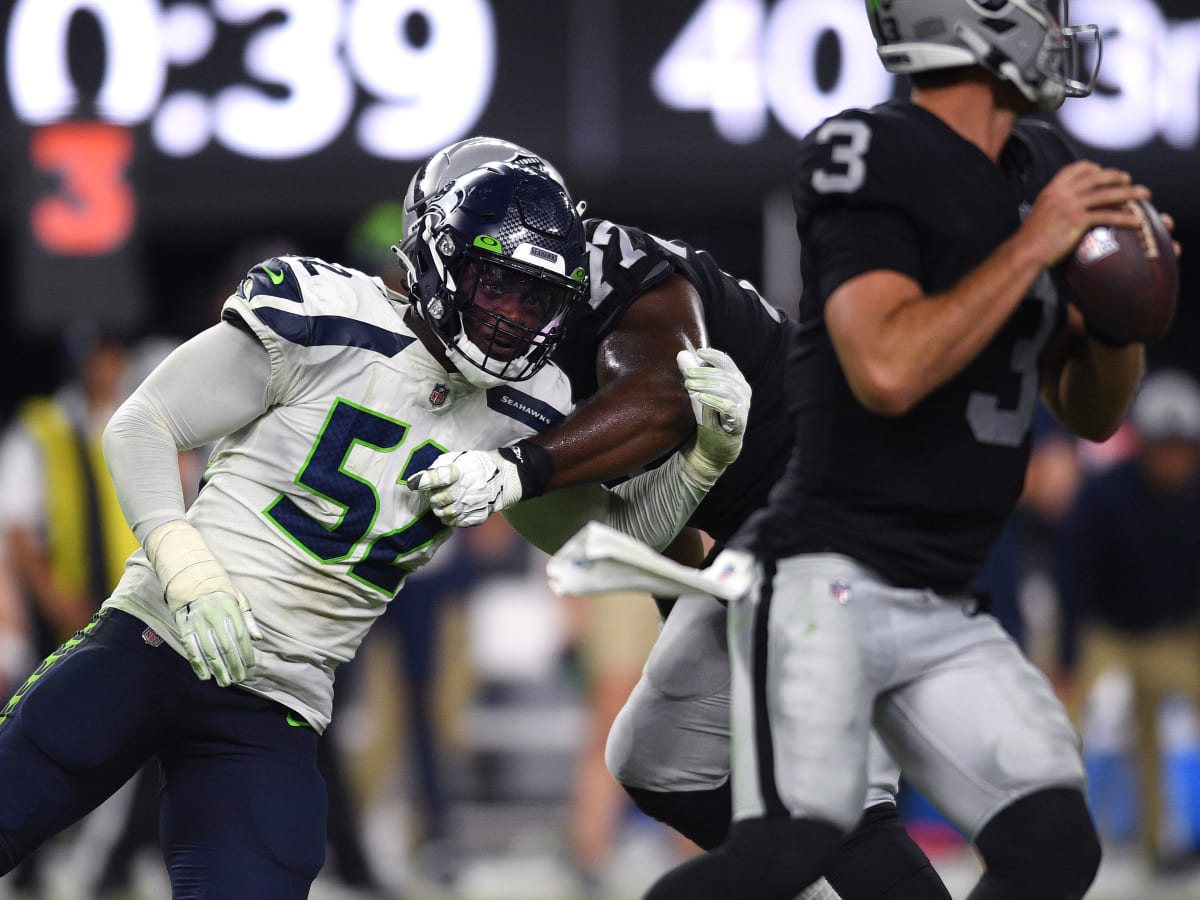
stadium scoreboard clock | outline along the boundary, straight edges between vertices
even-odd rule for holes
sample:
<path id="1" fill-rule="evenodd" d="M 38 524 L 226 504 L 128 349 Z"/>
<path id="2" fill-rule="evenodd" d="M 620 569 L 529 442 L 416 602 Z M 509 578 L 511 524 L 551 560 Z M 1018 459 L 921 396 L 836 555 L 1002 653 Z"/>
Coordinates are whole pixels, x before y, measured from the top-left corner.
<path id="1" fill-rule="evenodd" d="M 65 287 L 82 260 L 101 281 L 131 277 L 122 254 L 141 229 L 212 228 L 349 216 L 389 193 L 399 194 L 419 159 L 453 140 L 474 133 L 501 134 L 553 158 L 581 196 L 603 198 L 607 210 L 660 194 L 701 211 L 758 204 L 764 192 L 785 182 L 794 139 L 843 106 L 870 105 L 894 95 L 899 85 L 878 63 L 859 0 L 489 0 L 12 0 L 4 20 L 4 167 L 12 181 L 0 204 L 21 249 L 21 324 L 36 328 L 54 325 L 73 301 Z M 1059 123 L 1087 154 L 1128 167 L 1173 203 L 1200 205 L 1200 183 L 1191 164 L 1200 141 L 1200 13 L 1186 0 L 1075 0 L 1071 19 L 1099 23 L 1106 40 L 1097 96 L 1059 111 Z"/>

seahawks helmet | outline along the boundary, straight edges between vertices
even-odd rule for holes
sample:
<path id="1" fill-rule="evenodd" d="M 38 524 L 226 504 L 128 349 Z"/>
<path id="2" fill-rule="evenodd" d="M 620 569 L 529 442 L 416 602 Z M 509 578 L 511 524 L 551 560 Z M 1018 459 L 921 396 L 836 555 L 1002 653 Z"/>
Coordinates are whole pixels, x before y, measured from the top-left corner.
<path id="1" fill-rule="evenodd" d="M 560 339 L 568 315 L 584 295 L 586 284 L 585 238 L 582 220 L 559 182 L 537 169 L 503 163 L 492 163 L 469 171 L 445 185 L 431 200 L 396 251 L 406 270 L 409 295 L 461 374 L 478 387 L 494 387 L 501 383 L 529 379 L 546 363 Z"/>
<path id="2" fill-rule="evenodd" d="M 958 66 L 981 65 L 1000 78 L 1012 83 L 1027 99 L 1043 110 L 1057 109 L 1067 97 L 1086 97 L 1094 86 L 1100 61 L 1100 36 L 1096 25 L 1067 26 L 1067 0 L 867 0 L 867 7 L 880 58 L 888 71 L 902 75 Z"/>
<path id="3" fill-rule="evenodd" d="M 413 229 L 429 202 L 443 191 L 447 184 L 473 169 L 491 162 L 500 162 L 539 170 L 554 180 L 568 193 L 565 182 L 557 170 L 544 159 L 531 151 L 506 140 L 485 136 L 475 136 L 458 141 L 433 154 L 417 171 L 410 181 L 403 202 L 403 212 L 406 235 Z"/>

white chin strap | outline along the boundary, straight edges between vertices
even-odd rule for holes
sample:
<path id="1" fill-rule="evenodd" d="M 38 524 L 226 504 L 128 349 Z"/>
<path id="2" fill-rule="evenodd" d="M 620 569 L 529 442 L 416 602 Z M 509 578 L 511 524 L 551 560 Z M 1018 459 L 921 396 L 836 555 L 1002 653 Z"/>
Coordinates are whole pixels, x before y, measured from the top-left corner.
<path id="1" fill-rule="evenodd" d="M 475 387 L 486 390 L 510 383 L 511 379 L 503 378 L 483 368 L 487 364 L 487 360 L 482 350 L 473 343 L 460 327 L 459 335 L 448 348 L 450 358 L 464 378 Z M 523 361 L 524 357 L 516 357 L 507 364 L 512 365 L 515 372 L 524 368 Z"/>

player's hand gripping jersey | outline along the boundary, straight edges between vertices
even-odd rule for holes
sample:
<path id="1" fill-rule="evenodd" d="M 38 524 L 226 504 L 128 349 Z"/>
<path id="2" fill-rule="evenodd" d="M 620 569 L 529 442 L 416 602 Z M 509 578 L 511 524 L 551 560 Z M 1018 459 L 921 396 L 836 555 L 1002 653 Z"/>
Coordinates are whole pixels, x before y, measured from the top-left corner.
<path id="1" fill-rule="evenodd" d="M 915 279 L 929 295 L 950 288 L 1018 228 L 1031 203 L 1057 170 L 1073 159 L 1073 153 L 1053 131 L 1037 122 L 1019 122 L 997 166 L 933 115 L 908 102 L 892 102 L 867 111 L 848 111 L 819 126 L 801 145 L 794 187 L 804 286 L 799 333 L 789 364 L 789 395 L 793 400 L 798 450 L 788 470 L 785 500 L 753 530 L 755 538 L 781 554 L 829 550 L 844 553 L 870 566 L 896 585 L 961 590 L 973 578 L 1021 490 L 1030 444 L 1030 425 L 1039 398 L 1041 353 L 1064 319 L 1066 306 L 1050 275 L 1044 274 L 995 339 L 967 368 L 900 419 L 871 414 L 851 394 L 822 321 L 824 302 L 842 283 L 872 270 L 893 270 Z"/>
<path id="2" fill-rule="evenodd" d="M 201 491 L 187 515 L 235 585 L 250 601 L 264 638 L 255 643 L 256 662 L 242 686 L 299 711 L 319 730 L 329 722 L 334 666 L 351 658 L 369 626 L 402 587 L 406 575 L 428 561 L 450 532 L 429 511 L 426 497 L 405 487 L 405 480 L 450 447 L 504 446 L 555 424 L 570 410 L 569 387 L 563 374 L 551 364 L 527 381 L 481 390 L 439 365 L 403 321 L 403 307 L 379 279 L 317 259 L 291 256 L 268 260 L 252 270 L 223 307 L 223 320 L 250 332 L 259 345 L 246 351 L 269 356 L 269 379 L 255 409 L 236 422 L 216 421 L 229 396 L 208 395 L 213 410 L 177 410 L 170 425 L 183 445 L 195 446 L 229 432 L 214 448 Z M 143 551 L 134 554 L 110 604 L 138 616 L 179 650 L 176 624 L 163 601 L 163 590 Z M 158 494 L 121 498 L 141 537 L 168 517 Z M 189 427 L 191 421 L 206 423 L 203 433 Z"/>
<path id="3" fill-rule="evenodd" d="M 720 539 L 728 537 L 751 511 L 765 504 L 768 491 L 782 473 L 791 443 L 791 430 L 780 425 L 786 415 L 783 394 L 783 372 L 791 324 L 782 311 L 770 305 L 748 281 L 738 279 L 721 270 L 710 255 L 679 241 L 661 239 L 640 229 L 594 218 L 584 221 L 588 238 L 589 303 L 579 311 L 554 359 L 570 377 L 576 403 L 596 392 L 597 351 L 601 341 L 615 329 L 631 304 L 678 272 L 690 281 L 701 297 L 711 345 L 729 354 L 753 389 L 753 401 L 741 453 L 710 491 L 688 523 Z"/>

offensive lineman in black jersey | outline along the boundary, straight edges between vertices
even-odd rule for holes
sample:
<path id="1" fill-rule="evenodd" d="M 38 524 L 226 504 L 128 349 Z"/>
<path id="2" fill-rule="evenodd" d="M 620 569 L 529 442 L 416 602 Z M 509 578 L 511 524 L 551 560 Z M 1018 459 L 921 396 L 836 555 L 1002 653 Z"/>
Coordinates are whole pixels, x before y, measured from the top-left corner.
<path id="1" fill-rule="evenodd" d="M 711 344 L 732 356 L 754 391 L 741 453 L 705 498 L 689 523 L 722 543 L 730 537 L 782 476 L 792 441 L 783 394 L 786 354 L 794 324 L 749 283 L 722 271 L 711 255 L 679 241 L 664 241 L 640 229 L 592 218 L 585 220 L 589 259 L 589 303 L 568 329 L 555 359 L 570 377 L 578 406 L 567 421 L 503 453 L 520 452 L 522 461 L 475 451 L 457 459 L 457 482 L 447 487 L 443 510 L 450 524 L 478 524 L 491 512 L 548 489 L 618 477 L 652 463 L 688 437 L 696 422 L 674 365 L 677 351 Z M 712 597 L 691 596 L 681 599 L 667 617 L 641 679 L 613 727 L 606 752 L 609 768 L 643 810 L 706 848 L 717 847 L 726 838 L 731 818 L 728 664 L 724 606 Z M 825 875 L 838 894 L 818 883 L 807 896 L 867 900 L 902 896 L 911 900 L 948 900 L 949 896 L 932 866 L 898 821 L 895 803 L 898 771 L 879 745 L 875 746 L 863 819 Z M 405 201 L 407 215 L 419 213 L 423 198 L 460 170 L 493 159 L 519 160 L 554 171 L 545 161 L 518 147 L 493 138 L 471 138 L 440 152 L 415 177 Z M 698 543 L 680 552 L 699 563 Z"/>
<path id="2" fill-rule="evenodd" d="M 1123 203 L 1149 194 L 1122 172 L 1077 160 L 1050 127 L 1018 117 L 1090 92 L 1096 72 L 1068 72 L 1082 33 L 1098 38 L 1095 26 L 1064 28 L 1048 0 L 866 0 L 884 66 L 913 76 L 912 99 L 834 115 L 801 142 L 794 192 L 804 283 L 799 330 L 788 361 L 789 406 L 795 416 L 796 442 L 785 478 L 733 541 L 726 563 L 752 553 L 758 577 L 729 610 L 734 740 L 734 823 L 725 846 L 666 873 L 647 899 L 791 898 L 825 867 L 859 814 L 872 724 L 911 782 L 973 840 L 987 868 L 971 900 L 1064 900 L 1083 896 L 1099 867 L 1100 846 L 1086 806 L 1078 738 L 1048 683 L 972 596 L 971 584 L 1022 487 L 1037 396 L 1075 433 L 1099 441 L 1116 430 L 1143 371 L 1142 345 L 1117 346 L 1087 331 L 1078 311 L 1062 299 L 1051 272 L 1091 226 L 1135 226 Z"/>

